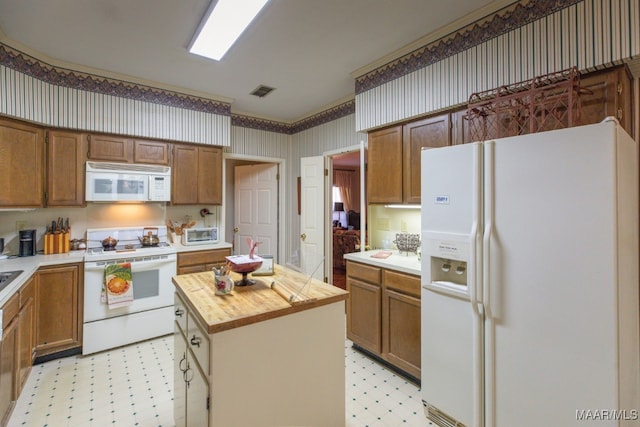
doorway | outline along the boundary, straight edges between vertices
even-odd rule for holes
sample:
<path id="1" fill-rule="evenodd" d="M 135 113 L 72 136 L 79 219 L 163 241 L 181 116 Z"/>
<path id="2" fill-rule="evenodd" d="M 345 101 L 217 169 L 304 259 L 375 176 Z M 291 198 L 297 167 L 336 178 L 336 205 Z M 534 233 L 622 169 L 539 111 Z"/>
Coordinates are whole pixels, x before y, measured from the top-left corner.
<path id="1" fill-rule="evenodd" d="M 247 253 L 246 236 L 262 242 L 258 247 L 257 254 L 272 255 L 276 263 L 282 259 L 282 228 L 279 223 L 282 210 L 282 165 L 283 159 L 260 159 L 239 155 L 229 155 L 224 161 L 225 173 L 224 217 L 225 241 L 232 244 L 232 254 L 238 254 Z"/>
<path id="2" fill-rule="evenodd" d="M 361 225 L 362 211 L 362 196 L 366 194 L 360 180 L 361 168 L 359 150 L 331 156 L 332 186 L 330 193 L 331 197 L 330 203 L 331 209 L 331 231 L 332 284 L 346 290 L 346 262 L 343 254 L 360 251 L 362 242 L 366 240 L 366 228 Z"/>

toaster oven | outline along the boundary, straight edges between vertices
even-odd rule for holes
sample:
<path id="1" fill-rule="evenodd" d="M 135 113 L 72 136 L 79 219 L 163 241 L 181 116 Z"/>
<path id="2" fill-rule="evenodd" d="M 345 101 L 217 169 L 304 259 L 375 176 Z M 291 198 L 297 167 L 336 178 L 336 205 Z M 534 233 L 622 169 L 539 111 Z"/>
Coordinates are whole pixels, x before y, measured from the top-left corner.
<path id="1" fill-rule="evenodd" d="M 219 239 L 218 227 L 206 227 L 204 228 L 189 228 L 183 229 L 182 240 L 182 245 L 188 245 L 211 244 L 218 243 Z"/>

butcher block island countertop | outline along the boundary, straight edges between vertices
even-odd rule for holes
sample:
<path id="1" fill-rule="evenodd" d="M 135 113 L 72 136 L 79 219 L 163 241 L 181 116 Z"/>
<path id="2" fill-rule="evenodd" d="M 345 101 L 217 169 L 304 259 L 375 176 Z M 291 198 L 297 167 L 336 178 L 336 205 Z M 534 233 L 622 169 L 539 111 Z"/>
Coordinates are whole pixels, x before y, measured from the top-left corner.
<path id="1" fill-rule="evenodd" d="M 256 284 L 249 286 L 236 286 L 230 294 L 221 296 L 214 293 L 214 276 L 212 272 L 205 272 L 174 276 L 173 281 L 179 293 L 186 297 L 188 304 L 193 308 L 203 324 L 207 327 L 210 334 L 286 315 L 339 301 L 346 300 L 348 293 L 341 289 L 315 279 L 308 281 L 308 276 L 285 267 L 274 265 L 275 274 L 271 276 L 252 277 Z M 232 273 L 231 277 L 235 281 L 242 279 L 240 274 Z M 287 300 L 293 295 L 292 301 Z"/>
<path id="2" fill-rule="evenodd" d="M 273 276 L 250 277 L 257 282 L 251 286 L 237 287 L 228 295 L 215 295 L 213 272 L 205 272 L 173 276 L 175 287 L 174 380 L 174 414 L 176 427 L 205 427 L 318 426 L 345 427 L 345 365 L 346 314 L 345 305 L 348 292 L 276 264 Z M 231 274 L 233 280 L 240 280 L 241 275 Z"/>

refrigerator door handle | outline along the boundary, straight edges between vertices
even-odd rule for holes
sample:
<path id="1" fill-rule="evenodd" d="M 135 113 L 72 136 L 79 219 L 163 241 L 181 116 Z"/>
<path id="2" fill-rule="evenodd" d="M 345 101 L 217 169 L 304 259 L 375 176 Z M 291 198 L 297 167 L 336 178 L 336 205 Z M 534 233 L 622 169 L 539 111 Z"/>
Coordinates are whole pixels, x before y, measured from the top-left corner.
<path id="1" fill-rule="evenodd" d="M 491 312 L 492 308 L 490 299 L 491 295 L 491 258 L 490 249 L 494 231 L 494 159 L 494 143 L 491 141 L 485 143 L 484 170 L 484 216 L 485 224 L 483 236 L 483 251 L 482 255 L 483 273 L 483 301 L 486 312 Z"/>

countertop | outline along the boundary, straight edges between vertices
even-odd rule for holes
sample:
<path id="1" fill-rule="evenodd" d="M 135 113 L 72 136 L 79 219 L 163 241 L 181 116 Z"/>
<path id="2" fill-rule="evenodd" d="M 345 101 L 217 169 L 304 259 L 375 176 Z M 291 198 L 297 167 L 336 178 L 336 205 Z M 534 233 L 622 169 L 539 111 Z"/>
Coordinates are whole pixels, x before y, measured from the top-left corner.
<path id="1" fill-rule="evenodd" d="M 22 270 L 23 272 L 6 287 L 0 293 L 0 308 L 4 305 L 35 272 L 41 267 L 64 264 L 84 262 L 85 250 L 79 250 L 60 254 L 47 254 L 49 255 L 38 254 L 34 256 L 24 257 L 16 257 L 4 259 L 0 259 L 0 272 Z M 232 244 L 225 242 L 221 242 L 214 244 L 191 245 L 187 246 L 177 243 L 171 243 L 178 253 L 216 249 L 231 248 Z"/>
<path id="2" fill-rule="evenodd" d="M 341 289 L 315 279 L 311 280 L 296 299 L 290 302 L 287 296 L 303 287 L 308 282 L 308 276 L 279 265 L 274 265 L 275 274 L 271 276 L 252 277 L 256 281 L 255 285 L 240 287 L 236 286 L 230 294 L 221 296 L 214 293 L 214 276 L 212 272 L 205 272 L 174 276 L 173 281 L 177 291 L 211 334 L 287 315 L 340 301 L 346 300 L 348 293 Z M 232 272 L 233 281 L 241 279 L 241 275 Z"/>
<path id="3" fill-rule="evenodd" d="M 396 250 L 369 250 L 371 251 L 357 252 L 344 254 L 344 258 L 348 260 L 367 264 L 379 267 L 398 271 L 419 276 L 421 275 L 421 262 L 418 258 L 417 255 L 412 253 L 408 255 L 404 252 L 401 254 Z M 379 258 L 372 258 L 371 256 L 379 252 L 390 252 L 392 253 L 387 259 Z"/>

